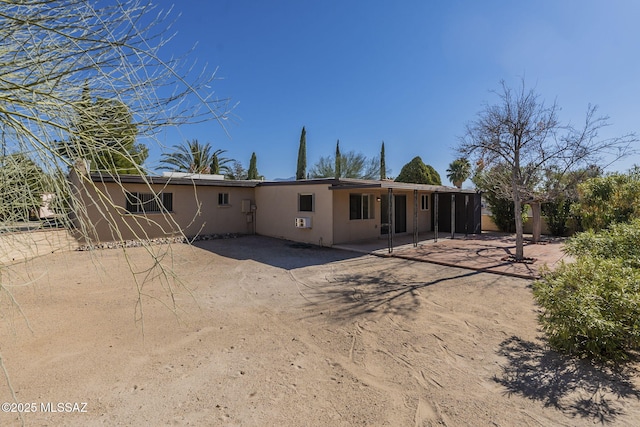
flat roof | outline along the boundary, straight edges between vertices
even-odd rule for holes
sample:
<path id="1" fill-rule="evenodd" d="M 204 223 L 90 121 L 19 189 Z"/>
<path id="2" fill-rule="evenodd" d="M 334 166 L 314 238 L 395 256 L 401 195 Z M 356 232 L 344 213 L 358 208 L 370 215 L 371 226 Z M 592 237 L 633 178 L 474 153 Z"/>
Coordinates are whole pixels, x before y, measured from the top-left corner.
<path id="1" fill-rule="evenodd" d="M 438 185 L 433 185 L 410 183 L 406 183 L 387 180 L 380 180 L 378 181 L 372 180 L 344 179 L 340 179 L 330 188 L 334 190 L 366 189 L 377 188 L 383 189 L 414 190 L 432 192 L 460 193 L 475 194 L 477 190 L 461 189 L 453 187 Z"/>
<path id="2" fill-rule="evenodd" d="M 355 190 L 378 189 L 392 189 L 411 191 L 415 190 L 429 192 L 476 194 L 477 190 L 463 189 L 446 186 L 396 182 L 388 180 L 367 180 L 344 178 L 323 178 L 288 181 L 229 180 L 222 180 L 202 179 L 195 177 L 142 176 L 138 175 L 117 175 L 97 173 L 91 173 L 91 179 L 95 182 L 131 183 L 147 184 L 205 186 L 232 187 L 241 187 L 254 188 L 260 186 L 294 186 L 317 185 L 327 185 L 330 190 Z"/>
<path id="3" fill-rule="evenodd" d="M 118 175 L 99 173 L 91 173 L 90 176 L 93 182 L 116 183 L 126 183 L 170 185 L 208 186 L 229 187 L 239 187 L 254 188 L 261 182 L 256 180 L 222 180 L 202 179 L 187 177 L 146 176 L 136 175 Z"/>

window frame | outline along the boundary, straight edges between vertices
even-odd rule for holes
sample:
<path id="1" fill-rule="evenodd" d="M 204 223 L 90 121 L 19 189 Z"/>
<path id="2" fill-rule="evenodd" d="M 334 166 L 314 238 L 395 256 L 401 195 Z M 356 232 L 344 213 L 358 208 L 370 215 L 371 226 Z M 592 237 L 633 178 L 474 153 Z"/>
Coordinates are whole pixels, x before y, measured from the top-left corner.
<path id="1" fill-rule="evenodd" d="M 228 192 L 218 192 L 218 207 L 227 207 L 231 206 L 230 201 L 230 193 Z"/>
<path id="2" fill-rule="evenodd" d="M 298 212 L 315 212 L 315 193 L 298 193 Z M 305 197 L 309 197 L 311 198 L 310 203 L 311 204 L 310 209 L 301 209 L 303 208 L 302 197 L 307 198 Z M 307 207 L 305 202 L 305 208 Z"/>
<path id="3" fill-rule="evenodd" d="M 125 190 L 125 209 L 130 214 L 154 214 L 173 213 L 173 193 L 171 192 L 148 193 L 140 192 L 134 192 Z"/>
<path id="4" fill-rule="evenodd" d="M 420 210 L 422 211 L 426 211 L 430 210 L 430 195 L 432 194 L 427 193 L 425 194 L 421 194 L 421 206 Z M 426 203 L 426 208 L 425 206 Z"/>
<path id="5" fill-rule="evenodd" d="M 370 193 L 349 193 L 349 220 L 371 220 L 375 219 L 375 195 Z M 352 204 L 357 200 L 355 208 Z"/>

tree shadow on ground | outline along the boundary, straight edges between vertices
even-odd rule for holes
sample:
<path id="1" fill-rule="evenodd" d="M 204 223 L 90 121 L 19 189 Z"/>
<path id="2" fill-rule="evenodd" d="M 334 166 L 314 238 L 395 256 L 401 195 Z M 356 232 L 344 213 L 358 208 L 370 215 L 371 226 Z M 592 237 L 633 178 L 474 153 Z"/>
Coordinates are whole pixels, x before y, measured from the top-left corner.
<path id="1" fill-rule="evenodd" d="M 609 423 L 625 413 L 623 403 L 619 399 L 632 398 L 640 399 L 640 392 L 629 379 L 638 372 L 629 366 L 616 369 L 604 366 L 597 366 L 585 360 L 572 359 L 545 348 L 539 344 L 522 340 L 517 337 L 511 337 L 500 344 L 499 354 L 507 358 L 508 363 L 504 366 L 502 375 L 494 377 L 495 381 L 506 388 L 508 394 L 519 394 L 527 398 L 543 402 L 546 407 L 554 407 L 573 416 L 587 419 L 591 422 Z"/>
<path id="2" fill-rule="evenodd" d="M 417 278 L 399 278 L 391 272 L 357 273 L 340 275 L 334 278 L 328 285 L 317 290 L 317 295 L 324 303 L 334 319 L 347 320 L 364 315 L 396 315 L 409 318 L 416 314 L 421 303 L 420 290 L 427 287 L 451 281 L 462 280 L 482 273 L 475 271 L 449 270 L 458 274 L 436 278 L 429 281 L 422 281 Z"/>

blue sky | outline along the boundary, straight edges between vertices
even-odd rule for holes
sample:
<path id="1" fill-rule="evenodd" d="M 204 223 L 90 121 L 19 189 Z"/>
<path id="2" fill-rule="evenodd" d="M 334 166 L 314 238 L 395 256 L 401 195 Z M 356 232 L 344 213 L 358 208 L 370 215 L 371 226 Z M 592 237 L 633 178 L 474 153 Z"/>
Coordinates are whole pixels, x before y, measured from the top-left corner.
<path id="1" fill-rule="evenodd" d="M 467 122 L 474 119 L 485 103 L 498 102 L 492 93 L 502 79 L 514 87 L 523 76 L 528 86 L 534 87 L 549 104 L 555 100 L 561 108 L 560 120 L 580 124 L 589 103 L 599 105 L 601 113 L 610 116 L 611 126 L 600 133 L 604 137 L 637 132 L 640 97 L 640 1 L 545 0 L 533 2 L 493 1 L 381 1 L 231 0 L 227 1 L 185 0 L 173 5 L 176 35 L 163 54 L 183 53 L 196 45 L 190 57 L 211 69 L 218 68 L 217 96 L 237 102 L 233 119 L 227 123 L 228 136 L 216 122 L 187 126 L 160 136 L 166 147 L 194 138 L 225 150 L 247 168 L 252 151 L 257 154 L 259 172 L 268 179 L 292 177 L 295 173 L 301 126 L 306 126 L 308 163 L 311 167 L 321 156 L 331 155 L 339 138 L 342 152 L 353 150 L 371 157 L 379 154 L 381 141 L 385 142 L 387 164 L 393 177 L 416 155 L 438 170 L 445 184 L 448 164 L 456 158 L 455 148 Z M 625 170 L 640 161 L 637 155 L 614 165 L 614 169 Z M 148 165 L 154 167 L 159 159 L 161 147 L 152 147 Z M 174 3 L 170 0 L 155 0 L 159 7 L 168 8 Z"/>

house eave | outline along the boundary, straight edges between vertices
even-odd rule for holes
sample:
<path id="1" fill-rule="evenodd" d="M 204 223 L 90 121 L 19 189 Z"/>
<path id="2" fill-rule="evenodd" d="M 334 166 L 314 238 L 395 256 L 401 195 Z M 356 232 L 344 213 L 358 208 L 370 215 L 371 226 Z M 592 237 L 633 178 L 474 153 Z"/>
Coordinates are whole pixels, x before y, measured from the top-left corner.
<path id="1" fill-rule="evenodd" d="M 142 184 L 149 185 L 178 185 L 228 187 L 236 187 L 255 188 L 261 181 L 241 180 L 218 180 L 202 179 L 186 177 L 147 176 L 137 175 L 118 175 L 96 172 L 98 173 L 91 173 L 90 177 L 93 182 L 108 183 Z"/>

